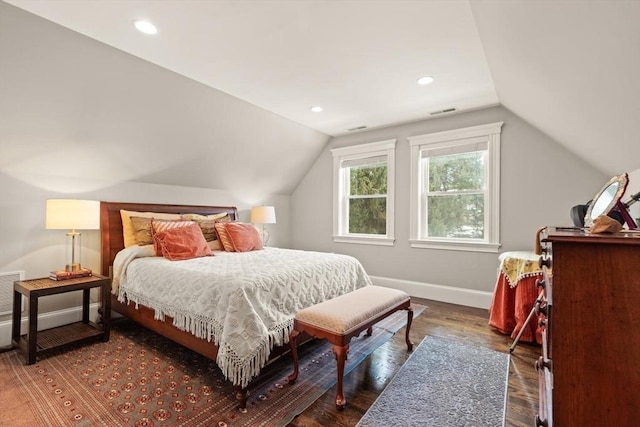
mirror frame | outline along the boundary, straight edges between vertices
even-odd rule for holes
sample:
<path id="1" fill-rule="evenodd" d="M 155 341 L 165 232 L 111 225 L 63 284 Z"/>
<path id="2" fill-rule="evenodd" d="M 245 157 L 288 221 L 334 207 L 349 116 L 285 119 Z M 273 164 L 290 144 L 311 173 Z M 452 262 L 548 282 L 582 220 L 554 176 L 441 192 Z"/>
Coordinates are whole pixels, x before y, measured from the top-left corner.
<path id="1" fill-rule="evenodd" d="M 584 220 L 585 227 L 590 227 L 595 219 L 596 218 L 592 218 L 593 213 L 593 209 L 601 197 L 606 194 L 606 190 L 613 184 L 618 183 L 618 187 L 616 193 L 603 211 L 597 214 L 596 217 L 600 215 L 608 215 L 614 207 L 616 207 L 625 192 L 629 182 L 627 173 L 626 173 L 612 177 L 599 191 L 594 197 L 587 210 Z"/>

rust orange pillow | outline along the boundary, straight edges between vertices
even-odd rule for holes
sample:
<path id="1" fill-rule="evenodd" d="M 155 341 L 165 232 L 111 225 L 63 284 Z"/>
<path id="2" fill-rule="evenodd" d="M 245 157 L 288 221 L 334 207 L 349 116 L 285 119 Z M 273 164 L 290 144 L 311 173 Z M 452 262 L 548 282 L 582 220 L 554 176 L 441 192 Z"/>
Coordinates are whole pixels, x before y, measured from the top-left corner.
<path id="1" fill-rule="evenodd" d="M 227 223 L 224 223 L 224 227 L 233 247 L 236 252 L 244 252 L 263 249 L 263 247 L 261 238 L 256 228 L 251 224 L 236 222 L 231 222 Z"/>
<path id="2" fill-rule="evenodd" d="M 157 241 L 152 237 L 157 233 L 169 230 L 170 229 L 183 227 L 196 223 L 188 220 L 158 220 L 152 217 L 150 225 L 151 239 L 154 246 L 154 250 L 157 256 L 163 256 L 161 249 Z"/>
<path id="3" fill-rule="evenodd" d="M 181 227 L 173 228 L 153 233 L 154 244 L 160 251 L 163 257 L 170 260 L 183 260 L 212 255 L 212 252 L 205 239 L 199 226 L 194 223 Z"/>

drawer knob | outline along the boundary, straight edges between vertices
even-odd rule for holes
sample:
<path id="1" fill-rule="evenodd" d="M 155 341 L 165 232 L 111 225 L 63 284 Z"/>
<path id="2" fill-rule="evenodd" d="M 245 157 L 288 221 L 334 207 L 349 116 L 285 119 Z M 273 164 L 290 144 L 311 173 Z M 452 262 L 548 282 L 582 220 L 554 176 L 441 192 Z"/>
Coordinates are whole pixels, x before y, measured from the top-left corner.
<path id="1" fill-rule="evenodd" d="M 547 268 L 551 268 L 552 264 L 552 260 L 551 257 L 545 257 L 541 256 L 538 260 L 538 264 L 540 268 L 546 267 Z"/>
<path id="2" fill-rule="evenodd" d="M 548 427 L 548 424 L 546 420 L 541 420 L 538 414 L 536 414 L 536 427 Z"/>
<path id="3" fill-rule="evenodd" d="M 549 359 L 545 360 L 543 356 L 540 356 L 536 361 L 534 365 L 537 372 L 544 368 L 551 369 L 551 360 Z"/>

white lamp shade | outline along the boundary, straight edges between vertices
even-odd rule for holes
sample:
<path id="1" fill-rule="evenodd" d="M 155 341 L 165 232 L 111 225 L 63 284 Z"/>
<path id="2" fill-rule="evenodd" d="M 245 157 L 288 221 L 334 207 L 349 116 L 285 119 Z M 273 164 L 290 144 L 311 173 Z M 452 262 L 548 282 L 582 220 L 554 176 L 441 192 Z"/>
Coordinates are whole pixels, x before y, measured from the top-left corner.
<path id="1" fill-rule="evenodd" d="M 88 230 L 100 228 L 100 201 L 68 199 L 49 199 L 46 203 L 46 229 Z"/>
<path id="2" fill-rule="evenodd" d="M 252 208 L 251 213 L 251 222 L 257 224 L 272 224 L 276 223 L 276 219 L 275 210 L 273 206 L 260 206 Z"/>

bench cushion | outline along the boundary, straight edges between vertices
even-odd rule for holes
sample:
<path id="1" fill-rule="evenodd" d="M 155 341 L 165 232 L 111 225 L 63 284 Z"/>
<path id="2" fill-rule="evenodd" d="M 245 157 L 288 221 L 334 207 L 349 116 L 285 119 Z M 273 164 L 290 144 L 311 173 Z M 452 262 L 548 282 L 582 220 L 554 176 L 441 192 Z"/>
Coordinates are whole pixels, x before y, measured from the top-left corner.
<path id="1" fill-rule="evenodd" d="M 373 285 L 364 287 L 299 311 L 295 316 L 295 320 L 338 335 L 345 335 L 356 329 L 387 310 L 410 299 L 409 295 L 402 291 Z"/>

